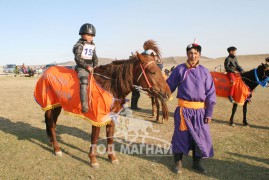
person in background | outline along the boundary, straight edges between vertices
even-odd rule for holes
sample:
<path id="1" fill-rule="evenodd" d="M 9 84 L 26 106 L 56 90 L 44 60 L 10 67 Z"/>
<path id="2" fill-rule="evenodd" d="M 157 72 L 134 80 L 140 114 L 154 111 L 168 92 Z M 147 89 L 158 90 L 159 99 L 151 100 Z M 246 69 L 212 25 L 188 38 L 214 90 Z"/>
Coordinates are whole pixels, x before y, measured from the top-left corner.
<path id="1" fill-rule="evenodd" d="M 19 75 L 20 71 L 19 67 L 17 66 L 15 66 L 14 73 L 15 75 Z"/>
<path id="2" fill-rule="evenodd" d="M 213 110 L 216 101 L 215 88 L 212 78 L 208 70 L 203 66 L 199 64 L 199 61 L 201 54 L 202 47 L 196 43 L 194 43 L 187 46 L 186 51 L 188 59 L 185 63 L 178 65 L 172 72 L 167 81 L 172 93 L 177 89 L 178 106 L 176 107 L 174 115 L 174 131 L 172 139 L 172 151 L 174 155 L 175 169 L 176 173 L 182 173 L 182 162 L 183 154 L 187 155 L 191 149 L 192 150 L 193 160 L 193 169 L 201 173 L 208 173 L 201 160 L 214 156 L 212 142 L 210 133 L 209 124 L 212 118 Z"/>
<path id="3" fill-rule="evenodd" d="M 78 74 L 78 76 L 80 80 L 80 97 L 82 108 L 82 113 L 87 113 L 89 108 L 88 105 L 88 98 L 87 94 L 88 80 L 89 74 L 94 67 L 98 66 L 98 58 L 96 52 L 96 47 L 94 41 L 93 43 L 93 38 L 94 38 L 96 34 L 96 30 L 94 26 L 92 24 L 86 23 L 80 27 L 79 34 L 81 37 L 76 43 L 73 47 L 73 51 L 75 58 L 76 65 L 75 69 Z"/>
<path id="4" fill-rule="evenodd" d="M 236 52 L 237 48 L 232 46 L 228 48 L 227 49 L 227 50 L 229 54 L 227 58 L 225 59 L 224 66 L 228 76 L 231 82 L 231 86 L 230 91 L 228 98 L 231 103 L 235 103 L 234 99 L 233 98 L 234 90 L 235 80 L 236 74 L 245 72 L 244 71 L 243 68 L 240 66 L 236 57 Z"/>

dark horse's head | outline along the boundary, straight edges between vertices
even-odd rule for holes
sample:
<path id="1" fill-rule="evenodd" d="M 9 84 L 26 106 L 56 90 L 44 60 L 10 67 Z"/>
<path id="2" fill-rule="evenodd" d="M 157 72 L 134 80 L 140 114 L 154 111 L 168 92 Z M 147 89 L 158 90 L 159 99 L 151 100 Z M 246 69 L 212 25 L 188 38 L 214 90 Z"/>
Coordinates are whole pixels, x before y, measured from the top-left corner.
<path id="1" fill-rule="evenodd" d="M 258 68 L 246 72 L 242 74 L 242 78 L 246 85 L 252 90 L 254 90 L 259 84 L 261 85 L 266 84 L 267 80 L 268 82 L 269 74 L 269 64 L 267 62 L 267 58 L 265 64 L 263 63 L 257 67 Z M 256 74 L 255 76 L 255 72 L 256 70 Z M 269 63 L 269 58 L 268 61 Z"/>
<path id="2" fill-rule="evenodd" d="M 257 69 L 258 73 L 257 74 L 259 79 L 262 80 L 267 79 L 265 78 L 269 77 L 269 64 L 265 63 L 266 64 L 262 63 L 260 66 L 259 65 Z"/>

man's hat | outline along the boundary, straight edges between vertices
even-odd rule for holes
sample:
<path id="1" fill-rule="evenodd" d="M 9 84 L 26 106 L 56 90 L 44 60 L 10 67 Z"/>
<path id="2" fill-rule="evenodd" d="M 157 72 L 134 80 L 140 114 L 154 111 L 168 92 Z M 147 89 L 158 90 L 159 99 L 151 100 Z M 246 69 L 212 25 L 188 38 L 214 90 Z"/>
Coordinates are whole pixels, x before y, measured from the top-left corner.
<path id="1" fill-rule="evenodd" d="M 237 48 L 233 46 L 229 47 L 227 49 L 228 52 L 237 50 Z"/>
<path id="2" fill-rule="evenodd" d="M 186 49 L 187 53 L 190 49 L 194 49 L 197 50 L 200 54 L 202 49 L 202 48 L 198 43 L 195 37 L 194 39 L 194 43 L 188 45 Z"/>
<path id="3" fill-rule="evenodd" d="M 202 49 L 202 48 L 199 44 L 195 43 L 191 43 L 193 44 L 189 44 L 186 49 L 187 53 L 190 49 L 194 49 L 197 50 L 200 54 Z"/>

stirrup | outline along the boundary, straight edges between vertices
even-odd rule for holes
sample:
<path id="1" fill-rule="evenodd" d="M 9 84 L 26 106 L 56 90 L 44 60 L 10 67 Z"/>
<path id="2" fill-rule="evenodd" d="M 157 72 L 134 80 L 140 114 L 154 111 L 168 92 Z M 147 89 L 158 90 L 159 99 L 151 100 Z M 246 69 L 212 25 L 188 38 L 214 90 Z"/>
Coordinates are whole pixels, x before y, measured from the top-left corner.
<path id="1" fill-rule="evenodd" d="M 83 106 L 81 111 L 83 112 L 81 113 L 87 113 L 89 109 L 88 106 Z"/>

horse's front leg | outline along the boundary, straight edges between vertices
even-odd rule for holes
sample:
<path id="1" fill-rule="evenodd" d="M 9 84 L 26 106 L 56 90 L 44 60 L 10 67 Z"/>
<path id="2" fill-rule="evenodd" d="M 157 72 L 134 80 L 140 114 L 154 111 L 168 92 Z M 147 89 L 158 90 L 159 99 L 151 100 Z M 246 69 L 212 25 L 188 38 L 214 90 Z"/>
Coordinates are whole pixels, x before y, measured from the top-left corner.
<path id="1" fill-rule="evenodd" d="M 90 166 L 94 168 L 99 168 L 99 164 L 96 157 L 97 151 L 97 145 L 100 132 L 100 127 L 94 126 L 92 126 L 91 143 L 90 151 L 89 152 L 88 156 L 90 160 Z"/>
<path id="2" fill-rule="evenodd" d="M 106 124 L 106 129 L 107 145 L 107 149 L 108 157 L 111 163 L 115 164 L 119 164 L 119 161 L 115 153 L 114 148 L 114 131 L 115 125 L 113 121 L 111 121 L 111 123 L 107 125 Z"/>
<path id="3" fill-rule="evenodd" d="M 156 115 L 156 122 L 159 122 L 159 114 L 160 108 L 160 104 L 157 97 L 155 97 L 156 106 L 157 110 Z"/>
<path id="4" fill-rule="evenodd" d="M 231 126 L 235 126 L 234 121 L 233 123 L 234 119 L 234 116 L 237 109 L 237 105 L 238 106 L 235 102 L 233 105 L 232 112 L 230 119 L 230 124 Z"/>
<path id="5" fill-rule="evenodd" d="M 56 136 L 56 130 L 55 132 L 56 126 L 57 118 L 60 113 L 60 110 L 62 109 L 55 111 L 53 108 L 52 110 L 48 110 L 45 112 L 45 116 L 46 128 L 48 136 L 49 136 L 51 145 L 53 146 L 55 155 L 60 156 L 62 156 L 62 152 L 59 146 Z"/>
<path id="6" fill-rule="evenodd" d="M 151 96 L 153 97 L 149 97 L 151 98 L 152 110 L 152 116 L 155 117 L 156 113 L 156 104 L 155 97 Z"/>
<path id="7" fill-rule="evenodd" d="M 248 126 L 250 125 L 248 124 L 246 116 L 247 116 L 247 105 L 248 101 L 245 101 L 244 105 L 243 106 L 243 125 Z"/>

